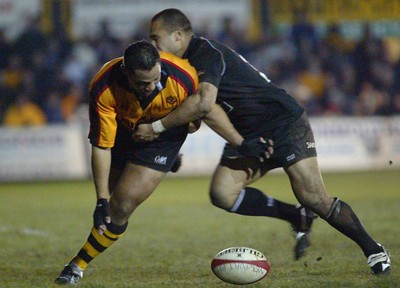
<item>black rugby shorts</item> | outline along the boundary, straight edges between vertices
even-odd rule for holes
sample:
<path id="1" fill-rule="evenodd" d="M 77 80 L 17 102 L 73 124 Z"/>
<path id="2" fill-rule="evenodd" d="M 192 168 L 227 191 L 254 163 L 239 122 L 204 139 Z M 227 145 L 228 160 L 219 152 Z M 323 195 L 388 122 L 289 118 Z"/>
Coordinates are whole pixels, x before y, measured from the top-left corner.
<path id="1" fill-rule="evenodd" d="M 267 171 L 280 167 L 287 167 L 303 159 L 317 156 L 316 147 L 313 133 L 306 113 L 303 113 L 302 116 L 293 122 L 286 125 L 277 127 L 268 131 L 267 135 L 262 135 L 267 139 L 272 139 L 274 143 L 274 152 L 271 158 L 265 160 L 262 164 Z M 221 159 L 220 164 L 228 167 L 232 165 L 232 160 L 229 158 L 237 158 L 235 157 L 244 158 L 237 151 L 235 148 L 228 144 L 226 144 Z"/>
<path id="2" fill-rule="evenodd" d="M 188 126 L 186 125 L 169 129 L 161 133 L 159 137 L 153 141 L 141 143 L 133 141 L 131 138 L 131 133 L 119 125 L 117 130 L 117 134 L 114 147 L 112 149 L 112 160 L 111 167 L 119 169 L 123 169 L 127 161 L 163 172 L 169 172 L 176 159 L 177 155 L 187 136 L 188 132 Z"/>

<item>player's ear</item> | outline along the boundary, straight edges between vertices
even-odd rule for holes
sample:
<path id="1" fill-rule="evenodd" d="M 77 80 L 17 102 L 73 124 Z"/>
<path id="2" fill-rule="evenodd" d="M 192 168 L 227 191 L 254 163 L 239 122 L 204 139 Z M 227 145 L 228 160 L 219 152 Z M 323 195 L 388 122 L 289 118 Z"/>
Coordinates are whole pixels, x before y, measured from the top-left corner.
<path id="1" fill-rule="evenodd" d="M 183 30 L 180 28 L 178 28 L 174 33 L 175 39 L 176 41 L 180 41 L 182 39 L 183 35 Z"/>

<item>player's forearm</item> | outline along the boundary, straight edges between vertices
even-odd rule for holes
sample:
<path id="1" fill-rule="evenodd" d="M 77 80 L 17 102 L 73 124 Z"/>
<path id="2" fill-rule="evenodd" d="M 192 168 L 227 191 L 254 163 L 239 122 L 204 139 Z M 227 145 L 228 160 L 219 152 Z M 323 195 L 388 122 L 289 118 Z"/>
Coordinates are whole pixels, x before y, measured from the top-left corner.
<path id="1" fill-rule="evenodd" d="M 233 146 L 238 146 L 242 143 L 244 139 L 234 127 L 230 120 L 225 112 L 219 105 L 215 104 L 212 109 L 202 120 L 214 131 L 222 137 Z"/>
<path id="2" fill-rule="evenodd" d="M 190 122 L 194 122 L 194 121 L 199 119 L 206 115 L 209 111 L 208 105 L 204 105 L 200 94 L 194 94 L 186 99 L 182 104 L 166 116 L 161 119 L 162 126 L 166 129 L 168 129 L 179 126 L 184 125 Z"/>
<path id="3" fill-rule="evenodd" d="M 199 86 L 198 92 L 190 96 L 178 107 L 170 113 L 165 117 L 157 121 L 152 123 L 153 130 L 158 133 L 170 128 L 186 124 L 202 118 L 210 112 L 216 100 L 218 89 L 212 84 L 205 82 L 201 82 Z"/>
<path id="4" fill-rule="evenodd" d="M 106 149 L 100 148 L 92 145 L 92 156 L 91 160 L 93 179 L 97 196 L 97 199 L 106 198 L 110 196 L 108 185 L 111 161 L 111 149 Z"/>

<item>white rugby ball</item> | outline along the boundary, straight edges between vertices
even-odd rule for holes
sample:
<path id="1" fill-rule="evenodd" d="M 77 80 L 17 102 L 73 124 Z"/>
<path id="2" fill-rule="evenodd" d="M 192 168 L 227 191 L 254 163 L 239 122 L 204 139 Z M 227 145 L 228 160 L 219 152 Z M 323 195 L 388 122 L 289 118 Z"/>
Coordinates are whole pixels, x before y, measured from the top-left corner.
<path id="1" fill-rule="evenodd" d="M 242 285 L 254 283 L 266 277 L 270 269 L 270 264 L 264 254 L 255 249 L 246 247 L 231 247 L 221 251 L 215 255 L 211 263 L 211 268 L 214 274 L 220 279 L 228 283 L 233 284 Z"/>

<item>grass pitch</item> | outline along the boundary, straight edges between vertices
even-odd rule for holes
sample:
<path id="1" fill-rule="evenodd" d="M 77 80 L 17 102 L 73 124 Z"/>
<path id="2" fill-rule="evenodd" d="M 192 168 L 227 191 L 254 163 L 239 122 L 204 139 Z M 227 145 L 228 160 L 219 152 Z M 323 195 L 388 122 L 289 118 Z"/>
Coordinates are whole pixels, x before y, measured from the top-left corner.
<path id="1" fill-rule="evenodd" d="M 211 259 L 218 251 L 231 246 L 248 246 L 262 251 L 272 264 L 270 274 L 260 282 L 245 287 L 330 287 L 400 287 L 400 273 L 397 257 L 400 253 L 400 170 L 390 170 L 378 172 L 359 172 L 323 175 L 330 195 L 339 197 L 351 205 L 372 237 L 385 245 L 392 255 L 392 274 L 387 277 L 378 277 L 371 275 L 364 256 L 356 244 L 337 232 L 321 219 L 317 219 L 313 227 L 312 244 L 306 256 L 298 261 L 294 261 L 292 252 L 294 240 L 288 223 L 271 218 L 242 216 L 231 214 L 211 206 L 207 193 L 210 178 L 166 178 L 155 192 L 133 215 L 126 233 L 117 243 L 98 257 L 90 264 L 78 286 L 102 288 L 117 287 L 172 287 L 237 287 L 223 282 L 214 276 L 210 268 Z M 0 185 L 0 288 L 60 287 L 52 283 L 62 268 L 79 250 L 89 234 L 95 202 L 95 195 L 92 181 L 85 182 L 17 183 Z M 271 174 L 253 185 L 270 195 L 291 203 L 296 203 L 285 174 Z"/>

